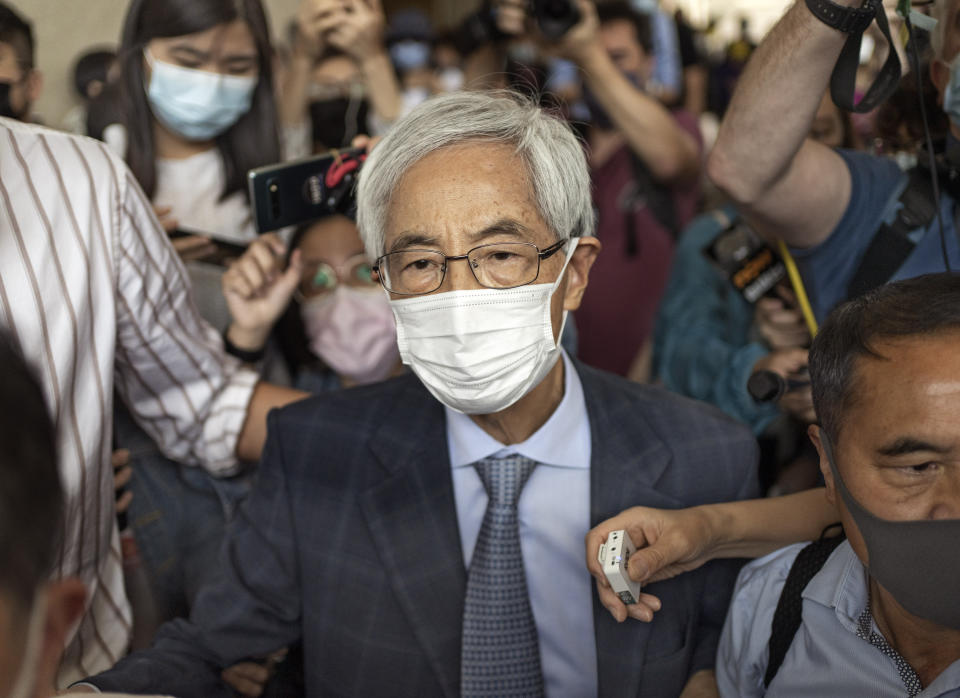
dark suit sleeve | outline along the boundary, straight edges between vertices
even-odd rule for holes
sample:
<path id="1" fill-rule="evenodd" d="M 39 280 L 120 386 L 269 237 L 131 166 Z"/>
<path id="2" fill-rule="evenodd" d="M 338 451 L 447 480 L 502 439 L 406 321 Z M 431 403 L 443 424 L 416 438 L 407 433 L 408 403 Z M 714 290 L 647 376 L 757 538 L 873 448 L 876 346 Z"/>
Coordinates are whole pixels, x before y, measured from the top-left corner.
<path id="1" fill-rule="evenodd" d="M 742 559 L 720 559 L 709 563 L 702 568 L 705 576 L 701 599 L 700 618 L 690 670 L 690 676 L 701 670 L 714 668 L 720 636 L 738 574 L 744 562 Z M 759 496 L 758 472 L 758 448 L 755 440 L 745 437 L 740 448 L 733 450 L 733 460 L 727 464 L 732 478 L 729 500 L 751 499 Z"/>
<path id="2" fill-rule="evenodd" d="M 220 572 L 216 580 L 200 592 L 189 620 L 179 619 L 163 625 L 152 648 L 131 655 L 117 664 L 115 668 L 88 680 L 103 691 L 140 692 L 169 694 L 184 698 L 232 697 L 232 693 L 220 679 L 220 670 L 246 658 L 264 656 L 297 640 L 300 636 L 301 601 L 295 527 L 292 516 L 281 444 L 282 414 L 275 411 L 268 417 L 268 438 L 259 469 L 257 484 L 232 525 L 221 551 Z"/>

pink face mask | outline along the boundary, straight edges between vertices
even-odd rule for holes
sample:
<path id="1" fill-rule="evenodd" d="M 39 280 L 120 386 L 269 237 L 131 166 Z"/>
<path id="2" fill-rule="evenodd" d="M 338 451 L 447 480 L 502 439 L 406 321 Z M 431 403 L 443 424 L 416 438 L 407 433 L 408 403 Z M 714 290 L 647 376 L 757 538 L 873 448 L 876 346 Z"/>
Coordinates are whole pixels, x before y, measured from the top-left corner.
<path id="1" fill-rule="evenodd" d="M 306 300 L 301 304 L 301 314 L 311 351 L 336 372 L 360 384 L 372 383 L 388 378 L 397 365 L 399 358 L 394 317 L 386 297 L 379 288 L 361 289 L 340 284 L 332 292 Z"/>

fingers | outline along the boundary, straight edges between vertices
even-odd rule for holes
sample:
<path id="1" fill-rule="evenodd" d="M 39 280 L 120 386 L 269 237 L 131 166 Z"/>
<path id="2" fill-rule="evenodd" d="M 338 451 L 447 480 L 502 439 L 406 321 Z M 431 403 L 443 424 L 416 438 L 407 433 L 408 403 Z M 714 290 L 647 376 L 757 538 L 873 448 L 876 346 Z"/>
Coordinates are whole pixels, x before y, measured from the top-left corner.
<path id="1" fill-rule="evenodd" d="M 212 254 L 216 251 L 215 245 L 206 237 L 190 235 L 192 236 L 171 238 L 171 242 L 175 250 L 182 261 L 186 262 L 199 260 Z"/>
<path id="2" fill-rule="evenodd" d="M 134 496 L 132 491 L 126 491 L 117 500 L 115 506 L 116 513 L 126 513 Z"/>
<path id="3" fill-rule="evenodd" d="M 666 553 L 666 545 L 661 537 L 657 542 L 640 549 L 628 560 L 627 570 L 632 580 L 640 582 L 646 582 L 652 578 L 672 561 Z"/>
<path id="4" fill-rule="evenodd" d="M 221 675 L 222 679 L 240 694 L 248 698 L 258 698 L 263 692 L 264 687 L 270 676 L 270 671 L 265 667 L 252 662 L 244 662 L 225 669 Z"/>
<path id="5" fill-rule="evenodd" d="M 364 149 L 368 153 L 370 153 L 382 139 L 382 136 L 378 136 L 372 137 L 365 134 L 360 134 L 351 141 L 351 147 Z"/>
<path id="6" fill-rule="evenodd" d="M 636 604 L 625 605 L 616 593 L 606 587 L 602 587 L 598 582 L 597 589 L 599 598 L 601 603 L 619 624 L 630 618 L 643 622 L 652 622 L 655 613 L 661 609 L 661 601 L 655 596 L 644 593 L 640 594 Z"/>
<path id="7" fill-rule="evenodd" d="M 123 465 L 119 467 L 115 466 L 114 485 L 115 489 L 120 489 L 128 485 L 132 477 L 132 469 L 127 465 Z"/>
<path id="8" fill-rule="evenodd" d="M 130 451 L 127 449 L 116 449 L 111 456 L 111 464 L 115 470 L 124 466 L 129 465 L 130 457 Z"/>
<path id="9" fill-rule="evenodd" d="M 283 242 L 279 238 L 265 235 L 251 243 L 246 252 L 229 266 L 228 270 L 224 275 L 222 285 L 225 293 L 235 293 L 245 299 L 263 295 L 269 285 L 276 279 L 284 248 Z"/>

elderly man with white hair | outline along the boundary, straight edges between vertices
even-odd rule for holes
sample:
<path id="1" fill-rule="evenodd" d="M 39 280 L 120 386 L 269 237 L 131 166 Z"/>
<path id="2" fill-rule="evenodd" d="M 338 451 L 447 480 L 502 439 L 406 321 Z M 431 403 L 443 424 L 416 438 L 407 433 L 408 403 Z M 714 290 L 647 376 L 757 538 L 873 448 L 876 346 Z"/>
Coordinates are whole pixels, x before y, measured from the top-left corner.
<path id="1" fill-rule="evenodd" d="M 583 563 L 583 538 L 590 527 L 632 502 L 674 508 L 756 494 L 756 445 L 748 431 L 708 407 L 584 367 L 564 354 L 557 342 L 567 313 L 578 309 L 599 244 L 595 238 L 584 150 L 566 124 L 513 96 L 458 92 L 426 102 L 400 121 L 371 154 L 360 176 L 358 226 L 395 314 L 400 352 L 411 372 L 386 383 L 320 396 L 272 414 L 258 483 L 224 546 L 221 580 L 201 592 L 189 621 L 178 620 L 162 628 L 153 649 L 133 655 L 89 682 L 103 690 L 167 692 L 185 698 L 231 695 L 219 678 L 222 667 L 302 641 L 307 696 L 692 696 L 710 685 L 716 648 L 737 567 L 723 560 L 681 578 L 650 585 L 632 613 L 653 623 L 619 622 L 602 608 Z"/>

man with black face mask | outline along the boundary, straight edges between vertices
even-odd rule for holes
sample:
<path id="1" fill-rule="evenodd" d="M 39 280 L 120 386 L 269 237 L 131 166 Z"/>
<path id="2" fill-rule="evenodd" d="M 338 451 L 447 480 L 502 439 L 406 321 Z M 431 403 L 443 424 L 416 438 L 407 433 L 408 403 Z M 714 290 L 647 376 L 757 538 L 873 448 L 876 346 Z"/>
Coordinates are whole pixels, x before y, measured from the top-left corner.
<path id="1" fill-rule="evenodd" d="M 633 9 L 628 2 L 607 2 L 596 6 L 588 0 L 579 0 L 581 21 L 560 40 L 559 51 L 579 65 L 583 76 L 586 100 L 591 114 L 587 136 L 595 206 L 598 212 L 598 235 L 606 250 L 598 259 L 594 285 L 575 318 L 582 338 L 578 355 L 589 364 L 642 381 L 648 373 L 645 348 L 651 335 L 656 309 L 667 282 L 674 238 L 694 215 L 699 197 L 700 135 L 695 118 L 682 112 L 671 112 L 645 90 L 653 75 L 654 63 L 649 17 Z M 616 301 L 627 296 L 632 300 L 627 305 Z"/>
<path id="2" fill-rule="evenodd" d="M 0 2 L 0 116 L 26 121 L 30 115 L 32 106 L 39 97 L 42 87 L 42 75 L 34 66 L 35 45 L 32 25 L 5 3 Z"/>
<path id="3" fill-rule="evenodd" d="M 819 452 L 827 498 L 842 523 L 848 540 L 839 544 L 814 576 L 794 591 L 794 601 L 802 607 L 800 625 L 783 655 L 775 652 L 770 629 L 776 637 L 782 624 L 781 608 L 796 576 L 794 561 L 806 553 L 804 544 L 787 547 L 749 565 L 741 573 L 718 650 L 717 675 L 721 696 L 960 696 L 960 420 L 960 343 L 960 275 L 940 273 L 891 284 L 836 309 L 823 326 L 810 351 L 809 364 L 814 400 L 821 425 L 808 430 Z M 783 659 L 777 671 L 768 673 L 769 665 Z"/>
<path id="4" fill-rule="evenodd" d="M 299 148 L 301 140 L 310 140 L 313 152 L 321 152 L 349 145 L 353 137 L 362 133 L 379 134 L 402 114 L 402 99 L 400 87 L 384 42 L 385 16 L 378 0 L 301 0 L 296 22 L 291 55 L 278 101 L 278 112 L 285 127 L 284 138 L 295 142 Z M 299 132 L 305 122 L 310 124 L 309 134 Z"/>

